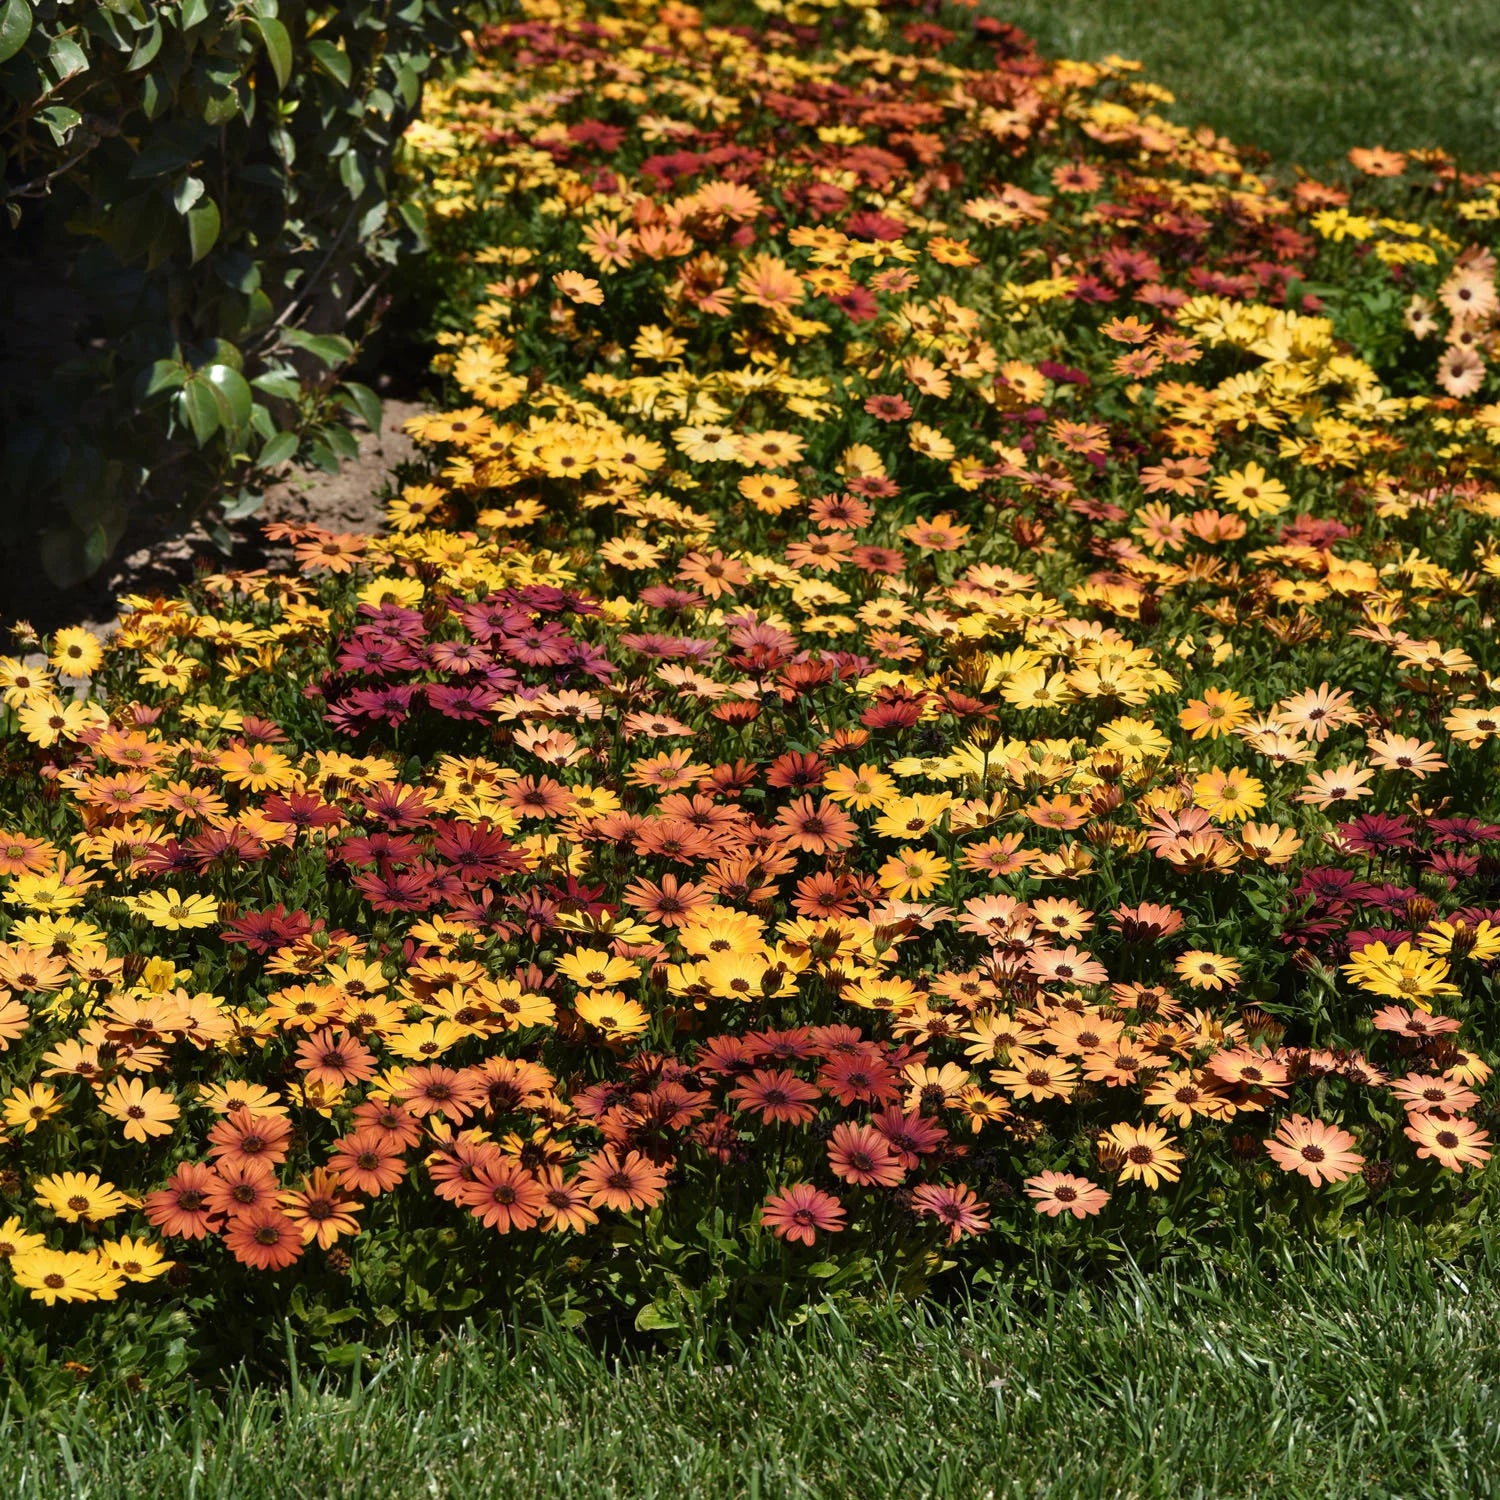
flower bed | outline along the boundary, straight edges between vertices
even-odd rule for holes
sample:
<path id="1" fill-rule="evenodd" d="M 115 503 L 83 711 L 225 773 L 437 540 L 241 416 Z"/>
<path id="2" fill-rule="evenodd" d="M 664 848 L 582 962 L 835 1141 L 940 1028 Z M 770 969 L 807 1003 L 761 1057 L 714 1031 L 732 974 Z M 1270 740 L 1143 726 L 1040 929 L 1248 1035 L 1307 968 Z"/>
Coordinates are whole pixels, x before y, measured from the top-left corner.
<path id="1" fill-rule="evenodd" d="M 1494 773 L 1499 404 L 1489 403 L 1500 179 L 1465 176 L 1438 153 L 1355 152 L 1352 188 L 1260 177 L 1229 142 L 1171 123 L 1128 63 L 1046 62 L 1006 25 L 961 11 L 939 23 L 875 5 L 760 12 L 541 4 L 478 37 L 476 61 L 409 134 L 445 266 L 449 318 L 437 364 L 453 402 L 413 424 L 432 461 L 400 481 L 379 538 L 274 525 L 297 570 L 206 575 L 181 598 L 127 598 L 118 634 L 57 633 L 45 669 L 7 660 L 1 977 L 9 1298 L 44 1329 L 65 1302 L 110 1302 L 164 1330 L 290 1311 L 329 1349 L 367 1327 L 531 1306 L 671 1331 L 884 1284 L 913 1292 L 956 1263 L 992 1276 L 1020 1249 L 1087 1262 L 1226 1252 L 1397 1216 L 1456 1246 L 1484 1210 L 1500 901 Z"/>

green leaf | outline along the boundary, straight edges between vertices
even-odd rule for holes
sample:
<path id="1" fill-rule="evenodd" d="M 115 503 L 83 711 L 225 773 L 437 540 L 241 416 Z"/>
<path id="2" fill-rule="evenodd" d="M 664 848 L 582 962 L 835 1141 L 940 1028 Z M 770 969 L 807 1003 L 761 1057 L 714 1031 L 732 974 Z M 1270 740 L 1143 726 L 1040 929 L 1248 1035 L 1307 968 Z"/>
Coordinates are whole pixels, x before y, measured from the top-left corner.
<path id="1" fill-rule="evenodd" d="M 277 80 L 278 89 L 284 90 L 291 76 L 292 66 L 292 47 L 289 34 L 284 24 L 275 18 L 261 17 L 256 22 L 264 42 L 268 58 Z"/>
<path id="2" fill-rule="evenodd" d="M 207 124 L 214 126 L 220 126 L 234 119 L 241 113 L 242 105 L 239 93 L 233 89 L 211 95 L 203 106 L 202 117 Z"/>
<path id="3" fill-rule="evenodd" d="M 83 565 L 90 576 L 99 569 L 107 559 L 111 550 L 109 534 L 102 525 L 95 525 L 83 537 L 82 555 Z"/>
<path id="4" fill-rule="evenodd" d="M 340 178 L 351 199 L 358 200 L 363 194 L 366 184 L 366 179 L 358 154 L 351 149 L 344 152 L 339 161 L 339 172 Z"/>
<path id="5" fill-rule="evenodd" d="M 199 368 L 212 364 L 224 364 L 237 371 L 243 373 L 244 359 L 238 348 L 228 338 L 216 337 L 205 342 L 203 356 L 193 359 L 192 363 Z"/>
<path id="6" fill-rule="evenodd" d="M 382 405 L 380 399 L 373 390 L 362 384 L 354 382 L 344 382 L 342 386 L 343 396 L 340 403 L 357 414 L 374 433 L 378 433 L 381 427 Z"/>
<path id="7" fill-rule="evenodd" d="M 218 279 L 227 286 L 248 296 L 258 290 L 261 284 L 261 267 L 248 253 L 234 252 L 222 255 L 216 259 L 214 269 Z"/>
<path id="8" fill-rule="evenodd" d="M 274 314 L 274 308 L 267 293 L 259 287 L 249 294 L 246 321 L 246 328 L 257 328 L 271 320 Z"/>
<path id="9" fill-rule="evenodd" d="M 399 70 L 396 77 L 397 90 L 404 105 L 409 109 L 415 107 L 420 97 L 421 87 L 420 75 L 409 64 Z"/>
<path id="10" fill-rule="evenodd" d="M 82 115 L 77 111 L 64 105 L 54 105 L 40 112 L 36 117 L 44 123 L 53 137 L 55 143 L 60 146 L 65 143 L 69 135 L 82 121 Z"/>
<path id="11" fill-rule="evenodd" d="M 54 37 L 48 52 L 48 61 L 60 83 L 88 70 L 89 64 L 87 56 L 81 47 L 66 34 Z"/>
<path id="12" fill-rule="evenodd" d="M 359 457 L 358 439 L 345 427 L 336 423 L 331 423 L 322 429 L 325 438 L 329 445 L 341 459 L 353 461 Z"/>
<path id="13" fill-rule="evenodd" d="M 251 382 L 254 388 L 276 398 L 295 402 L 301 395 L 301 383 L 293 372 L 282 370 L 264 372 Z"/>
<path id="14" fill-rule="evenodd" d="M 349 58 L 343 50 L 331 42 L 320 39 L 315 39 L 307 43 L 307 49 L 317 63 L 342 86 L 346 88 L 350 85 L 352 77 L 352 66 Z"/>
<path id="15" fill-rule="evenodd" d="M 4 62 L 15 55 L 24 45 L 32 31 L 32 12 L 26 0 L 6 0 L 0 7 L 0 62 Z"/>
<path id="16" fill-rule="evenodd" d="M 140 39 L 126 65 L 126 72 L 135 71 L 148 65 L 156 56 L 161 46 L 163 33 L 159 19 L 154 19 L 146 34 Z"/>
<path id="17" fill-rule="evenodd" d="M 222 503 L 220 508 L 222 517 L 226 520 L 233 521 L 244 519 L 257 513 L 264 504 L 264 495 L 255 491 L 242 488 L 237 496 L 233 499 Z"/>
<path id="18" fill-rule="evenodd" d="M 359 228 L 359 238 L 362 243 L 373 240 L 384 226 L 389 210 L 389 204 L 385 199 L 381 199 L 370 207 L 361 218 Z"/>
<path id="19" fill-rule="evenodd" d="M 296 434 L 284 431 L 278 433 L 264 444 L 256 460 L 259 466 L 269 468 L 285 463 L 295 455 L 299 445 L 299 440 Z"/>
<path id="20" fill-rule="evenodd" d="M 421 207 L 414 202 L 408 201 L 399 205 L 397 212 L 400 218 L 415 239 L 415 248 L 420 251 L 426 249 L 429 243 L 426 218 Z"/>
<path id="21" fill-rule="evenodd" d="M 192 258 L 192 263 L 196 264 L 209 252 L 219 236 L 221 225 L 219 209 L 212 198 L 205 198 L 201 205 L 186 214 Z"/>
<path id="22" fill-rule="evenodd" d="M 204 22 L 209 17 L 209 7 L 208 0 L 182 0 L 179 25 L 182 30 L 186 31 Z"/>
<path id="23" fill-rule="evenodd" d="M 676 1319 L 653 1303 L 648 1303 L 641 1308 L 635 1319 L 635 1329 L 642 1331 L 649 1331 L 663 1329 L 675 1329 L 680 1326 Z"/>
<path id="24" fill-rule="evenodd" d="M 142 80 L 141 87 L 141 106 L 147 120 L 154 121 L 159 118 L 171 96 L 163 81 L 156 73 L 147 72 Z"/>
<path id="25" fill-rule="evenodd" d="M 337 335 L 314 335 L 295 328 L 283 329 L 283 338 L 294 347 L 312 354 L 330 368 L 348 361 L 353 356 L 354 346 L 348 339 Z"/>
<path id="26" fill-rule="evenodd" d="M 150 136 L 132 163 L 128 175 L 132 180 L 164 175 L 187 167 L 199 154 L 204 140 L 197 131 L 187 132 L 174 127 L 170 122 L 166 122 Z"/>
<path id="27" fill-rule="evenodd" d="M 220 405 L 222 423 L 225 427 L 242 428 L 249 423 L 253 402 L 253 395 L 249 384 L 239 372 L 227 364 L 216 363 L 197 373 L 196 377 L 205 380 Z"/>
<path id="28" fill-rule="evenodd" d="M 337 475 L 340 467 L 339 459 L 327 442 L 320 437 L 313 437 L 308 443 L 307 456 L 310 463 L 325 473 Z"/>
<path id="29" fill-rule="evenodd" d="M 179 397 L 179 412 L 190 428 L 200 449 L 218 431 L 220 424 L 220 406 L 209 383 L 195 375 L 185 385 Z"/>
<path id="30" fill-rule="evenodd" d="M 144 394 L 148 398 L 167 390 L 180 389 L 188 378 L 188 370 L 177 359 L 163 359 L 152 363 Z"/>
<path id="31" fill-rule="evenodd" d="M 174 206 L 180 214 L 187 214 L 205 193 L 205 186 L 201 179 L 188 174 L 177 183 L 172 192 L 172 199 Z"/>

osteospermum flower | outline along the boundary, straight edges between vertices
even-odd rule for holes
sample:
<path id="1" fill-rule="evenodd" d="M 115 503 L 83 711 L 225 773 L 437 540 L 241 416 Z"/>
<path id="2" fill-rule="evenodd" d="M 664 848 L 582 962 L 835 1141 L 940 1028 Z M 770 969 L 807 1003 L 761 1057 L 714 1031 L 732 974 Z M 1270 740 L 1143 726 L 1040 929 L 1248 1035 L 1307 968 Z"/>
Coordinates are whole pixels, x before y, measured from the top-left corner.
<path id="1" fill-rule="evenodd" d="M 1194 803 L 1217 820 L 1231 822 L 1247 819 L 1265 803 L 1263 784 L 1239 768 L 1232 768 L 1226 771 L 1217 770 L 1201 774 L 1194 781 Z"/>
<path id="2" fill-rule="evenodd" d="M 574 1007 L 576 1015 L 589 1025 L 597 1028 L 612 1039 L 629 1038 L 645 1031 L 650 1021 L 650 1016 L 644 1008 L 617 990 L 607 991 L 594 991 L 578 996 Z"/>
<path id="3" fill-rule="evenodd" d="M 1209 1062 L 1209 1070 L 1217 1078 L 1227 1084 L 1266 1091 L 1278 1097 L 1284 1095 L 1288 1074 L 1287 1066 L 1277 1059 L 1247 1046 L 1219 1051 Z"/>
<path id="4" fill-rule="evenodd" d="M 1254 519 L 1279 513 L 1291 502 L 1285 484 L 1272 477 L 1257 463 L 1251 462 L 1243 468 L 1218 477 L 1213 482 L 1213 492 L 1217 498 Z"/>
<path id="5" fill-rule="evenodd" d="M 1105 1134 L 1102 1144 L 1108 1147 L 1110 1156 L 1118 1162 L 1121 1181 L 1140 1180 L 1153 1191 L 1163 1182 L 1171 1183 L 1179 1180 L 1184 1153 L 1177 1149 L 1174 1138 L 1159 1126 L 1147 1124 L 1137 1126 L 1121 1123 L 1110 1128 Z"/>
<path id="6" fill-rule="evenodd" d="M 836 1233 L 846 1228 L 846 1212 L 837 1198 L 809 1184 L 797 1184 L 780 1190 L 768 1199 L 761 1213 L 760 1222 L 780 1238 L 812 1246 L 818 1233 Z"/>
<path id="7" fill-rule="evenodd" d="M 61 1112 L 65 1104 L 55 1088 L 48 1084 L 36 1083 L 26 1088 L 16 1087 L 4 1100 L 2 1113 L 5 1123 L 25 1135 L 33 1134 L 38 1127 Z"/>
<path id="8" fill-rule="evenodd" d="M 661 1199 L 666 1181 L 666 1170 L 637 1151 L 622 1154 L 612 1146 L 607 1147 L 584 1163 L 577 1179 L 579 1187 L 586 1194 L 590 1208 L 605 1207 L 622 1211 L 651 1209 Z"/>
<path id="9" fill-rule="evenodd" d="M 25 1231 L 19 1218 L 13 1215 L 0 1224 L 0 1260 L 9 1260 L 17 1255 L 46 1247 L 46 1235 Z"/>
<path id="10" fill-rule="evenodd" d="M 131 1205 L 133 1200 L 114 1186 L 93 1173 L 63 1172 L 38 1179 L 35 1184 L 35 1200 L 69 1224 L 84 1220 L 99 1221 L 110 1219 Z"/>
<path id="11" fill-rule="evenodd" d="M 178 1166 L 164 1188 L 147 1194 L 143 1201 L 144 1212 L 151 1224 L 169 1236 L 190 1239 L 203 1239 L 216 1230 L 221 1217 L 213 1208 L 209 1200 L 209 1189 L 221 1181 L 212 1169 L 199 1163 L 185 1162 Z"/>
<path id="12" fill-rule="evenodd" d="M 502 1161 L 484 1163 L 477 1169 L 473 1180 L 464 1184 L 459 1200 L 483 1224 L 504 1235 L 512 1229 L 530 1228 L 536 1223 L 545 1202 L 545 1191 L 530 1172 L 513 1163 Z"/>
<path id="13" fill-rule="evenodd" d="M 589 1206 L 585 1192 L 577 1179 L 567 1179 L 559 1166 L 543 1167 L 537 1178 L 543 1195 L 539 1208 L 543 1229 L 558 1232 L 585 1232 L 589 1226 L 598 1222 L 598 1217 Z"/>
<path id="14" fill-rule="evenodd" d="M 1109 1194 L 1090 1180 L 1070 1174 L 1048 1171 L 1025 1180 L 1026 1194 L 1033 1199 L 1038 1213 L 1055 1218 L 1065 1212 L 1082 1219 L 1100 1212 L 1109 1199 Z"/>
<path id="15" fill-rule="evenodd" d="M 200 894 L 183 896 L 175 887 L 163 892 L 151 892 L 143 896 L 125 898 L 129 909 L 153 926 L 170 931 L 199 929 L 213 925 L 219 920 L 219 903 L 211 896 Z"/>
<path id="16" fill-rule="evenodd" d="M 752 1075 L 730 1092 L 730 1096 L 742 1109 L 758 1114 L 763 1121 L 804 1124 L 815 1117 L 821 1090 L 787 1070 L 756 1069 Z"/>
<path id="17" fill-rule="evenodd" d="M 1439 770 L 1445 769 L 1448 763 L 1437 754 L 1434 742 L 1419 740 L 1413 737 L 1390 734 L 1367 740 L 1371 763 L 1380 769 L 1407 772 L 1421 779 Z"/>
<path id="18" fill-rule="evenodd" d="M 296 779 L 296 771 L 287 757 L 270 746 L 249 744 L 227 749 L 218 758 L 218 769 L 226 782 L 253 794 L 289 786 Z"/>
<path id="19" fill-rule="evenodd" d="M 1351 1133 L 1317 1120 L 1294 1114 L 1280 1123 L 1274 1136 L 1265 1142 L 1267 1151 L 1284 1171 L 1305 1176 L 1315 1186 L 1342 1181 L 1360 1169 L 1366 1159 L 1354 1149 L 1357 1140 Z"/>
<path id="20" fill-rule="evenodd" d="M 558 960 L 557 971 L 586 989 L 605 989 L 638 977 L 638 969 L 634 963 L 598 949 L 580 948 Z"/>
<path id="21" fill-rule="evenodd" d="M 841 1180 L 855 1185 L 889 1187 L 899 1184 L 905 1178 L 905 1171 L 886 1139 L 868 1126 L 846 1123 L 835 1126 L 827 1148 L 830 1168 Z"/>
<path id="22" fill-rule="evenodd" d="M 877 877 L 882 888 L 896 898 L 921 900 L 934 891 L 948 875 L 951 865 L 947 859 L 922 849 L 903 847 L 882 865 Z"/>
<path id="23" fill-rule="evenodd" d="M 144 1238 L 126 1236 L 119 1239 L 102 1241 L 97 1252 L 99 1257 L 111 1270 L 130 1282 L 146 1283 L 166 1275 L 171 1269 L 173 1263 L 167 1259 L 158 1245 Z"/>
<path id="24" fill-rule="evenodd" d="M 124 1135 L 127 1140 L 146 1141 L 154 1137 L 173 1134 L 174 1123 L 180 1116 L 181 1110 L 172 1094 L 158 1087 L 147 1088 L 139 1078 L 114 1080 L 104 1091 L 100 1103 L 102 1112 L 122 1122 Z"/>
<path id="25" fill-rule="evenodd" d="M 232 1219 L 224 1233 L 225 1244 L 238 1261 L 254 1269 L 275 1271 L 287 1268 L 302 1256 L 304 1241 L 299 1225 L 279 1208 L 268 1203 L 250 1209 Z"/>
<path id="26" fill-rule="evenodd" d="M 1201 699 L 1190 699 L 1186 707 L 1179 713 L 1178 721 L 1182 728 L 1189 730 L 1193 741 L 1207 737 L 1215 739 L 1236 729 L 1247 720 L 1254 706 L 1252 700 L 1232 690 L 1210 688 Z"/>
<path id="27" fill-rule="evenodd" d="M 335 1142 L 328 1163 L 330 1169 L 338 1174 L 339 1180 L 357 1191 L 373 1196 L 393 1190 L 407 1172 L 400 1141 L 380 1129 L 367 1128 L 357 1130 Z"/>
<path id="28" fill-rule="evenodd" d="M 1224 955 L 1202 950 L 1188 950 L 1174 961 L 1174 970 L 1188 985 L 1196 989 L 1217 990 L 1234 987 L 1240 981 L 1240 962 Z"/>
<path id="29" fill-rule="evenodd" d="M 1489 1135 L 1472 1121 L 1464 1118 L 1448 1118 L 1435 1114 L 1412 1115 L 1403 1133 L 1416 1144 L 1417 1157 L 1435 1159 L 1446 1169 L 1461 1173 L 1467 1165 L 1482 1166 L 1491 1156 Z"/>
<path id="30" fill-rule="evenodd" d="M 35 1249 L 16 1254 L 9 1262 L 12 1275 L 18 1285 L 27 1290 L 33 1300 L 42 1301 L 50 1308 L 55 1302 L 89 1302 L 116 1299 L 125 1279 L 103 1256 L 90 1252 L 62 1251 L 50 1249 Z"/>
<path id="31" fill-rule="evenodd" d="M 948 1231 L 948 1243 L 955 1243 L 963 1237 L 983 1234 L 990 1228 L 989 1205 L 979 1199 L 972 1189 L 963 1184 L 923 1184 L 912 1191 L 912 1210 L 919 1215 L 936 1218 Z"/>
<path id="32" fill-rule="evenodd" d="M 246 1163 L 278 1165 L 287 1159 L 292 1128 L 288 1121 L 276 1115 L 255 1113 L 245 1108 L 236 1108 L 210 1129 L 208 1156 L 222 1167 L 232 1169 Z"/>

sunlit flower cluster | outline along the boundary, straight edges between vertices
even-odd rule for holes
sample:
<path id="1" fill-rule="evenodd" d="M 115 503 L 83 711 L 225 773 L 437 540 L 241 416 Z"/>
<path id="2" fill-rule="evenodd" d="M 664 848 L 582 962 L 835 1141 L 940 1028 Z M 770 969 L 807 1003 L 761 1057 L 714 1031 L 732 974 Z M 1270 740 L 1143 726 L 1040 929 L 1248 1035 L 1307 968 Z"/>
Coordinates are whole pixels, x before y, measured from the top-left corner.
<path id="1" fill-rule="evenodd" d="M 1500 319 L 1491 237 L 1500 184 L 1462 175 L 1439 153 L 1355 152 L 1351 188 L 1261 176 L 1231 143 L 1172 122 L 1132 64 L 1047 61 L 1003 22 L 872 4 L 719 10 L 540 3 L 477 37 L 474 67 L 432 94 L 407 163 L 435 223 L 450 315 L 434 368 L 449 396 L 410 424 L 425 457 L 396 476 L 379 536 L 271 524 L 285 569 L 208 575 L 178 598 L 130 597 L 109 640 L 71 629 L 1 663 L 0 1010 L 6 1257 L 18 1292 L 53 1305 L 189 1287 L 195 1275 L 346 1275 L 369 1301 L 431 1310 L 489 1275 L 592 1307 L 657 1308 L 678 1289 L 866 1271 L 912 1279 L 1030 1235 L 1085 1249 L 1384 1208 L 1427 1218 L 1462 1205 L 1490 1154 L 1494 974 L 1500 959 L 1500 678 L 1492 616 L 1500 584 L 1500 413 L 1488 364 Z"/>

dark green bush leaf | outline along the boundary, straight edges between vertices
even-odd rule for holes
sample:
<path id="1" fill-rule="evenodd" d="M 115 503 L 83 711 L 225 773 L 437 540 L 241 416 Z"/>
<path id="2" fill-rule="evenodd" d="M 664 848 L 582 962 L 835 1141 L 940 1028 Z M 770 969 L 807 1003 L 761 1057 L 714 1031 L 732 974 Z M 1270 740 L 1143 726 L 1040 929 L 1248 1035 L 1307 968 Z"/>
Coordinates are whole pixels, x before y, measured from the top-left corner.
<path id="1" fill-rule="evenodd" d="M 196 128 L 167 124 L 152 133 L 130 166 L 129 175 L 132 179 L 145 179 L 178 170 L 190 164 L 204 147 L 205 140 Z"/>
<path id="2" fill-rule="evenodd" d="M 220 407 L 211 384 L 196 374 L 185 385 L 179 397 L 179 409 L 200 448 L 220 429 Z"/>
<path id="3" fill-rule="evenodd" d="M 259 466 L 267 468 L 275 467 L 291 459 L 296 454 L 299 444 L 296 434 L 282 431 L 278 433 L 264 444 L 256 459 Z"/>
<path id="4" fill-rule="evenodd" d="M 220 403 L 221 421 L 225 427 L 242 428 L 249 423 L 253 402 L 252 390 L 242 374 L 227 364 L 217 363 L 207 367 L 195 376 L 206 381 Z"/>
<path id="5" fill-rule="evenodd" d="M 242 489 L 234 499 L 222 503 L 220 508 L 223 519 L 231 521 L 242 520 L 257 513 L 264 505 L 265 495 L 253 490 Z"/>
<path id="6" fill-rule="evenodd" d="M 192 263 L 196 263 L 204 257 L 217 241 L 221 227 L 221 217 L 217 206 L 212 198 L 205 198 L 199 206 L 192 209 L 186 214 L 192 255 Z"/>
<path id="7" fill-rule="evenodd" d="M 187 175 L 179 181 L 172 194 L 174 206 L 180 214 L 187 214 L 204 194 L 205 188 L 201 179 L 191 175 Z"/>
<path id="8" fill-rule="evenodd" d="M 253 387 L 275 398 L 290 401 L 296 401 L 301 393 L 301 385 L 294 372 L 284 369 L 278 369 L 265 372 L 251 381 Z"/>
<path id="9" fill-rule="evenodd" d="M 339 459 L 352 461 L 358 458 L 359 452 L 358 441 L 354 435 L 347 427 L 331 422 L 323 430 L 324 437 Z"/>
<path id="10" fill-rule="evenodd" d="M 57 145 L 61 146 L 66 143 L 71 133 L 82 122 L 82 115 L 77 111 L 64 105 L 55 105 L 41 111 L 37 117 L 48 129 Z"/>
<path id="11" fill-rule="evenodd" d="M 148 398 L 167 390 L 178 389 L 185 383 L 189 373 L 179 360 L 157 360 L 151 367 L 150 375 L 143 394 Z"/>
<path id="12" fill-rule="evenodd" d="M 295 347 L 313 355 L 331 368 L 347 361 L 353 356 L 354 347 L 350 340 L 337 334 L 312 335 L 295 328 L 287 328 L 283 334 L 285 341 Z"/>
<path id="13" fill-rule="evenodd" d="M 80 46 L 68 35 L 59 35 L 53 39 L 48 52 L 48 63 L 56 75 L 58 82 L 64 82 L 87 70 L 89 66 L 88 57 Z"/>
<path id="14" fill-rule="evenodd" d="M 146 66 L 156 58 L 162 44 L 163 32 L 159 18 L 155 19 L 145 34 L 139 41 L 126 66 L 126 72 L 134 72 Z"/>
<path id="15" fill-rule="evenodd" d="M 379 397 L 367 386 L 354 382 L 344 382 L 341 388 L 343 403 L 356 412 L 372 432 L 378 433 L 381 427 L 382 405 Z"/>
<path id="16" fill-rule="evenodd" d="M 344 51 L 333 43 L 322 39 L 315 39 L 307 43 L 308 50 L 319 65 L 342 85 L 347 88 L 351 82 L 352 74 L 350 59 Z"/>
<path id="17" fill-rule="evenodd" d="M 19 52 L 29 37 L 32 27 L 32 12 L 26 0 L 6 0 L 0 7 L 0 62 L 4 62 Z"/>
<path id="18" fill-rule="evenodd" d="M 274 17 L 258 17 L 256 24 L 261 33 L 266 48 L 267 56 L 277 80 L 278 88 L 284 90 L 291 76 L 292 66 L 292 48 L 289 34 L 284 24 Z"/>

